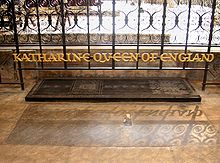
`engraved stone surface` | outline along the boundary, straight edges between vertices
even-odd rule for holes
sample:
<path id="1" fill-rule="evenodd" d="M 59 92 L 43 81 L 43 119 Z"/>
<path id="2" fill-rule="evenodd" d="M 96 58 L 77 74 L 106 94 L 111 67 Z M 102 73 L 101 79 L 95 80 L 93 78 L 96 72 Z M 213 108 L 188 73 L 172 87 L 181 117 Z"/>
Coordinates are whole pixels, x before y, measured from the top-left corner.
<path id="1" fill-rule="evenodd" d="M 26 97 L 26 101 L 34 101 L 67 100 L 102 101 L 102 100 L 109 101 L 128 101 L 130 100 L 145 101 L 201 101 L 201 97 L 198 95 L 196 93 L 192 86 L 185 80 L 181 78 L 152 78 L 120 79 L 96 79 L 89 78 L 85 79 L 45 79 L 37 83 L 29 93 Z"/>
<path id="2" fill-rule="evenodd" d="M 100 92 L 101 82 L 98 80 L 75 80 L 74 85 L 72 89 L 72 93 L 75 94 L 84 94 L 82 95 L 86 94 L 84 95 L 89 94 L 99 94 Z"/>
<path id="3" fill-rule="evenodd" d="M 38 91 L 37 90 L 36 95 L 42 95 L 40 94 L 47 95 L 54 95 L 67 94 L 71 89 L 73 82 L 72 80 L 66 80 L 62 81 L 62 80 L 57 83 L 57 80 L 44 80 L 41 84 Z"/>

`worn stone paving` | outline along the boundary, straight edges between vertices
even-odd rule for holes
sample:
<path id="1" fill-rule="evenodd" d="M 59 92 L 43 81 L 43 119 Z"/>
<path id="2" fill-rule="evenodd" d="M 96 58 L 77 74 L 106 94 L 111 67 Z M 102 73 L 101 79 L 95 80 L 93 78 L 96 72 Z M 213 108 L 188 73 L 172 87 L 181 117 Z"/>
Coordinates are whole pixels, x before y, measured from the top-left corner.
<path id="1" fill-rule="evenodd" d="M 202 96 L 202 103 L 165 103 L 133 102 L 95 103 L 77 102 L 31 103 L 25 102 L 24 98 L 32 86 L 30 83 L 24 92 L 20 90 L 19 86 L 6 86 L 0 85 L 0 162 L 127 162 L 185 162 L 211 162 L 216 163 L 220 162 L 220 102 L 220 87 L 215 86 L 207 88 L 206 92 L 203 92 L 198 89 L 198 93 Z M 171 128 L 179 122 L 184 122 L 188 125 L 198 123 L 199 127 L 189 129 L 187 140 L 194 135 L 194 141 L 178 141 L 183 143 L 162 143 L 155 147 L 144 141 L 141 145 L 132 141 L 128 147 L 122 146 L 121 141 L 125 144 L 129 142 L 125 137 L 127 131 L 127 138 L 132 138 L 127 129 L 133 131 L 131 128 L 138 124 L 155 125 L 165 125 L 162 121 L 164 115 L 167 115 L 165 120 L 169 122 Z M 54 135 L 56 126 L 59 131 L 72 131 L 68 126 L 84 118 L 84 126 L 90 126 L 89 121 L 98 124 L 105 124 L 113 121 L 117 125 L 121 127 L 121 136 L 117 144 L 106 143 L 101 141 L 101 145 L 90 139 L 85 140 L 86 137 L 79 137 L 78 142 L 74 144 L 75 139 L 72 140 L 67 138 L 72 144 L 68 143 L 66 144 L 62 142 L 59 134 Z M 87 128 L 80 130 L 79 135 L 84 133 L 88 136 L 91 136 Z M 35 139 L 38 135 L 43 136 L 38 131 L 47 131 L 47 136 Z M 62 130 L 59 125 L 65 126 L 64 120 L 68 122 L 66 130 Z M 164 132 L 169 131 L 169 124 L 164 130 L 156 130 Z M 169 137 L 167 139 L 174 137 L 173 132 L 168 132 Z M 167 110 L 172 106 L 171 110 L 179 110 L 174 113 Z M 41 124 L 39 128 L 36 128 L 36 121 Z M 155 138 L 151 136 L 148 140 L 150 142 Z M 142 136 L 146 136 L 144 132 L 140 129 Z M 30 139 L 21 139 L 28 135 Z M 199 89 L 202 85 L 194 84 Z M 102 130 L 99 126 L 97 133 Z M 22 130 L 23 124 L 27 125 Z M 30 136 L 32 133 L 39 134 Z M 55 125 L 50 125 L 55 121 Z M 206 128 L 204 124 L 210 126 Z M 61 136 L 66 135 L 62 132 Z M 138 130 L 132 133 L 138 133 Z M 91 139 L 95 141 L 100 139 Z M 105 136 L 100 133 L 101 137 Z M 195 108 L 199 109 L 195 112 Z M 145 116 L 141 113 L 145 112 Z"/>
<path id="2" fill-rule="evenodd" d="M 113 105 L 107 108 L 105 104 L 97 106 L 84 105 L 77 108 L 70 105 L 55 104 L 31 104 L 25 111 L 12 132 L 6 141 L 7 144 L 48 145 L 77 146 L 84 146 L 91 147 L 95 146 L 112 147 L 165 147 L 191 144 L 202 145 L 217 145 L 217 131 L 212 123 L 209 122 L 202 110 L 200 110 L 198 105 L 187 105 L 181 104 L 162 106 L 152 105 L 154 106 L 140 106 L 136 107 L 127 105 L 123 106 Z"/>

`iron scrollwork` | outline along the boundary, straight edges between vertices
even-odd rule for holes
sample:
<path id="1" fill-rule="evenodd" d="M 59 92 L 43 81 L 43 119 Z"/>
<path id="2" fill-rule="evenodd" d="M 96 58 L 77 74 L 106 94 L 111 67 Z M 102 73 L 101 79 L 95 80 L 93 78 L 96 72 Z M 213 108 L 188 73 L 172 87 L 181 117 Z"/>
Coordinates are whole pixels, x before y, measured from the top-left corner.
<path id="1" fill-rule="evenodd" d="M 18 31 L 20 44 L 38 44 L 39 41 L 37 35 L 39 27 L 40 29 L 42 44 L 59 44 L 62 37 L 62 30 L 60 0 L 16 0 L 15 5 L 16 23 Z M 204 0 L 192 0 L 192 11 L 189 13 L 188 5 L 189 1 L 185 0 L 175 0 L 167 2 L 165 34 L 165 44 L 182 44 L 183 46 L 186 41 L 187 19 L 190 13 L 189 38 L 188 43 L 195 45 L 206 45 L 209 35 L 212 7 L 212 3 Z M 67 45 L 86 45 L 87 35 L 87 0 L 64 0 L 64 17 L 66 40 Z M 112 24 L 112 6 L 111 1 L 103 0 L 89 0 L 89 5 L 90 33 L 90 38 L 91 44 L 111 44 Z M 161 41 L 161 33 L 163 12 L 162 1 L 153 1 L 141 0 L 140 7 L 140 44 L 156 44 L 160 45 Z M 116 1 L 116 9 L 115 13 L 116 21 L 116 44 L 137 44 L 138 10 L 138 0 L 125 1 Z M 0 41 L 2 45 L 7 44 L 13 44 L 13 29 L 11 9 L 11 5 L 10 0 L 2 0 L 0 3 L 0 30 L 2 34 L 0 37 Z M 219 2 L 217 4 L 212 44 L 215 45 L 219 45 L 220 41 L 219 32 L 220 32 L 219 13 Z M 40 27 L 37 24 L 37 17 L 39 15 Z M 39 13 L 35 12 L 37 7 L 39 8 Z"/>

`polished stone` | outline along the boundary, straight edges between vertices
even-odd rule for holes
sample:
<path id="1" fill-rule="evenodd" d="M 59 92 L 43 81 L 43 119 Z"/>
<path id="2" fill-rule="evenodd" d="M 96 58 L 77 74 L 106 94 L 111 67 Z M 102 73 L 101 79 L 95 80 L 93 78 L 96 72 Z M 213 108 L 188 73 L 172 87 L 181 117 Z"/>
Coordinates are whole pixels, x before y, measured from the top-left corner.
<path id="1" fill-rule="evenodd" d="M 62 102 L 28 103 L 23 100 L 33 84 L 27 84 L 24 93 L 18 86 L 0 86 L 0 162 L 8 163 L 15 162 L 84 162 L 89 163 L 118 162 L 145 162 L 154 163 L 169 162 L 180 163 L 205 162 L 216 163 L 220 162 L 220 100 L 220 87 L 214 86 L 209 86 L 205 92 L 197 90 L 203 99 L 201 103 L 169 103 L 123 102 L 96 103 L 80 102 Z M 144 121 L 144 124 L 152 120 L 160 122 L 163 116 L 144 116 L 141 114 L 135 117 L 136 112 L 151 110 L 159 110 L 156 115 L 163 115 L 171 105 L 173 110 L 179 109 L 183 112 L 175 112 L 176 116 L 169 116 L 168 121 L 184 121 L 190 124 L 189 122 L 207 124 L 214 126 L 214 130 L 210 130 L 206 126 L 207 132 L 202 132 L 199 130 L 205 126 L 198 127 L 191 136 L 196 137 L 199 142 L 193 143 L 186 143 L 173 145 L 169 145 L 165 147 L 142 147 L 138 146 L 134 147 L 117 147 L 112 145 L 101 147 L 93 147 L 89 146 L 85 147 L 60 145 L 54 144 L 43 143 L 38 139 L 39 144 L 23 144 L 16 141 L 14 144 L 9 144 L 10 137 L 15 138 L 13 134 L 20 125 L 21 128 L 24 120 L 31 120 L 35 122 L 38 120 L 43 123 L 52 121 L 59 122 L 56 124 L 62 124 L 66 121 L 71 124 L 74 118 L 79 120 L 84 118 L 88 122 L 92 119 L 98 122 L 103 122 L 103 118 L 110 120 L 115 120 L 121 124 L 122 128 L 132 128 L 137 122 Z M 195 121 L 190 121 L 192 117 L 193 111 L 191 116 L 186 116 L 187 110 L 194 110 L 196 107 L 203 112 L 201 116 L 195 116 Z M 211 131 L 216 131 L 214 137 L 216 141 L 206 144 L 206 138 Z M 124 119 L 130 118 L 125 114 L 130 114 L 132 123 L 124 123 Z M 194 83 L 195 88 L 200 88 L 201 85 Z M 37 128 L 30 128 L 30 130 L 25 129 L 29 134 L 31 129 L 35 130 Z M 52 134 L 55 131 L 51 125 Z M 183 113 L 183 116 L 179 116 L 178 113 Z M 30 127 L 33 124 L 25 124 Z M 74 115 L 78 111 L 79 115 Z M 30 138 L 31 142 L 34 139 Z M 115 112 L 119 110 L 122 112 Z M 45 126 L 50 127 L 49 124 Z"/>
<path id="2" fill-rule="evenodd" d="M 72 108 L 70 104 L 66 106 L 58 105 L 53 109 L 54 105 L 44 105 L 30 105 L 29 107 L 24 113 L 6 142 L 9 144 L 20 144 L 43 145 L 81 146 L 85 146 L 128 147 L 140 147 L 159 146 L 163 147 L 168 146 L 193 144 L 204 145 L 215 145 L 217 142 L 217 131 L 204 114 L 202 110 L 200 110 L 198 105 L 171 105 L 166 107 L 166 109 L 154 108 L 147 106 L 141 109 L 125 110 L 126 109 L 115 108 L 111 110 L 105 110 L 105 108 L 100 106 L 98 110 L 92 107 L 87 109 L 82 106 L 83 110 Z M 63 109 L 56 109 L 57 107 Z"/>
<path id="3" fill-rule="evenodd" d="M 75 101 L 91 101 L 100 102 L 105 101 L 109 102 L 114 101 L 143 101 L 174 102 L 200 102 L 201 98 L 187 80 L 180 78 L 121 78 L 107 78 L 103 79 L 91 78 L 79 78 L 75 79 L 44 79 L 38 82 L 32 89 L 26 97 L 26 101 L 64 101 L 68 100 Z"/>

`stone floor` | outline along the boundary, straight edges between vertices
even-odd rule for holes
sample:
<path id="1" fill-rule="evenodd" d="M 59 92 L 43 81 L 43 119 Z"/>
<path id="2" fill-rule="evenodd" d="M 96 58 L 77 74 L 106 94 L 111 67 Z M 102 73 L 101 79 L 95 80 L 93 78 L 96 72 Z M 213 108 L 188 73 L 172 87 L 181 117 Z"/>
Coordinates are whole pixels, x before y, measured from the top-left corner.
<path id="1" fill-rule="evenodd" d="M 24 97 L 34 84 L 27 84 L 25 91 L 21 91 L 19 86 L 12 86 L 0 85 L 0 162 L 90 162 L 95 163 L 102 162 L 146 162 L 153 163 L 161 162 L 194 163 L 207 162 L 220 163 L 220 86 L 209 86 L 205 92 L 200 91 L 201 85 L 198 83 L 192 83 L 202 97 L 202 103 L 158 103 L 142 102 L 130 103 L 122 102 L 106 103 L 54 102 L 49 103 L 25 102 Z M 193 125 L 200 124 L 199 128 L 192 128 L 183 144 L 181 138 L 179 142 L 160 143 L 148 145 L 154 140 L 154 133 L 150 138 L 148 143 L 144 142 L 134 143 L 133 139 L 128 140 L 131 136 L 129 132 L 125 133 L 125 128 L 129 131 L 134 131 L 131 129 L 139 124 L 149 126 L 148 122 L 155 125 L 154 128 L 165 124 L 160 118 L 164 119 L 163 110 L 167 110 L 170 106 L 180 110 L 179 114 L 188 109 L 199 108 L 203 114 L 202 116 L 193 116 L 195 112 L 189 112 L 188 115 L 169 115 L 168 121 L 173 125 L 180 121 L 190 126 L 193 118 Z M 65 139 L 66 131 L 71 132 L 67 126 L 65 130 L 60 130 L 61 126 L 51 125 L 51 121 L 55 121 L 55 124 L 72 124 L 74 120 L 78 118 L 82 120 L 83 116 L 86 123 L 95 121 L 105 125 L 106 123 L 111 122 L 116 124 L 120 123 L 120 141 L 116 141 L 104 143 L 100 140 L 109 140 L 109 138 L 102 136 L 106 134 L 105 130 L 98 129 L 96 132 L 103 131 L 101 139 L 96 139 L 93 137 L 89 142 L 79 135 L 86 133 L 90 137 L 88 130 L 79 130 L 78 140 L 75 136 L 70 139 Z M 141 114 L 141 110 L 148 114 L 150 110 L 159 110 L 157 116 L 145 116 Z M 173 132 L 164 133 L 164 135 L 168 135 L 167 139 L 175 137 Z M 203 122 L 212 126 L 211 128 L 206 128 L 206 132 L 202 132 L 204 126 Z M 126 119 L 131 112 L 131 123 L 126 124 Z M 144 134 L 141 129 L 131 133 L 136 133 Z M 58 131 L 62 131 L 60 138 L 56 131 L 56 126 Z M 43 126 L 37 124 L 37 122 L 47 124 Z M 42 132 L 47 131 L 47 135 L 42 136 Z M 140 111 L 140 114 L 136 115 L 135 111 Z M 167 132 L 169 126 L 164 126 Z M 103 114 L 95 114 L 101 112 L 102 110 Z M 26 124 L 22 122 L 28 120 Z M 93 128 L 92 133 L 97 128 Z M 28 126 L 23 127 L 24 124 Z M 34 133 L 37 135 L 30 135 Z M 59 137 L 56 138 L 54 134 Z"/>

